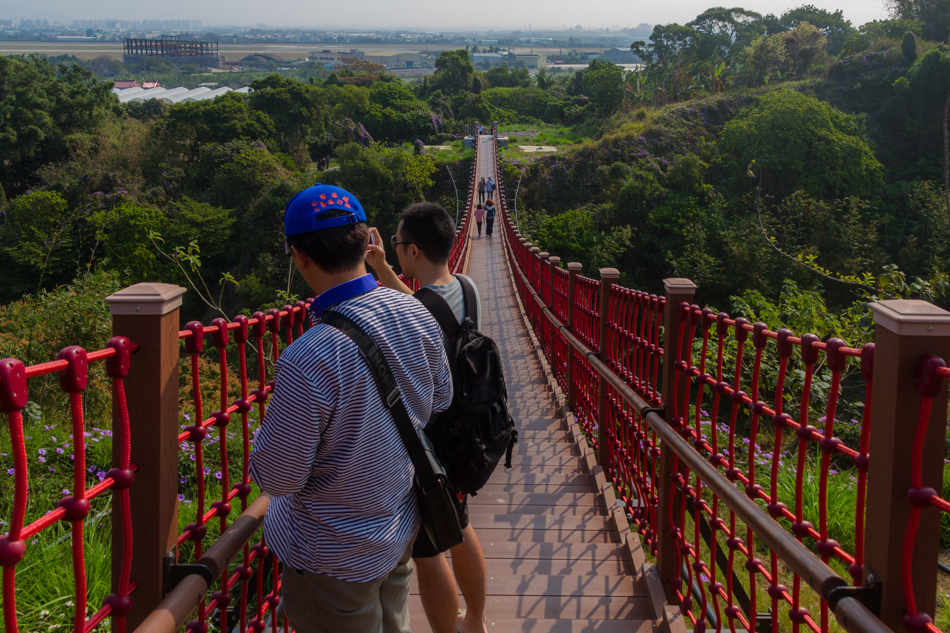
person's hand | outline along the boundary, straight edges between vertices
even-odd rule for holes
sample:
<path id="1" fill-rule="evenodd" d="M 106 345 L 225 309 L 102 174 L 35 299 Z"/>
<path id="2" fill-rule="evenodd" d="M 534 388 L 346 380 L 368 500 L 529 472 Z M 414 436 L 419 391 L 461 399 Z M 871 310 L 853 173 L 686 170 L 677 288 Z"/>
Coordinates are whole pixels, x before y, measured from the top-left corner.
<path id="1" fill-rule="evenodd" d="M 377 271 L 382 267 L 387 266 L 385 250 L 382 244 L 382 239 L 378 231 L 375 227 L 370 227 L 370 242 L 364 257 L 367 264 Z"/>

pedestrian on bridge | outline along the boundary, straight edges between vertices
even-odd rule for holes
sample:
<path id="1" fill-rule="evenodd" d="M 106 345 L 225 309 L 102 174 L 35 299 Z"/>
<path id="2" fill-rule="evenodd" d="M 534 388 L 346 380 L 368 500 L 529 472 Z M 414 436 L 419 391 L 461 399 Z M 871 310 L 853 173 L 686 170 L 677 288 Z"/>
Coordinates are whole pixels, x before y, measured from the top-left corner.
<path id="1" fill-rule="evenodd" d="M 492 198 L 495 190 L 495 182 L 490 175 L 486 183 L 486 194 L 487 198 Z"/>
<path id="2" fill-rule="evenodd" d="M 297 194 L 285 208 L 286 251 L 316 296 L 310 307 L 311 327 L 282 353 L 276 365 L 276 384 L 250 458 L 250 476 L 272 498 L 264 523 L 265 541 L 283 563 L 281 599 L 286 615 L 298 633 L 410 633 L 408 603 L 412 544 L 420 525 L 418 502 L 413 483 L 414 467 L 389 408 L 380 396 L 374 376 L 356 344 L 338 328 L 319 322 L 325 312 L 334 311 L 357 323 L 378 345 L 388 362 L 413 425 L 420 430 L 433 414 L 448 409 L 454 392 L 440 327 L 422 304 L 400 292 L 380 287 L 363 263 L 370 235 L 364 211 L 355 196 L 340 188 L 318 184 Z"/>
<path id="3" fill-rule="evenodd" d="M 478 202 L 482 204 L 485 200 L 486 190 L 487 185 L 484 177 L 482 177 L 479 182 L 477 186 L 478 196 Z"/>
<path id="4" fill-rule="evenodd" d="M 482 204 L 477 204 L 474 212 L 474 216 L 477 228 L 477 234 L 480 239 L 482 232 L 482 225 L 484 220 L 485 212 L 484 208 Z"/>
<path id="5" fill-rule="evenodd" d="M 478 537 L 469 521 L 467 496 L 459 494 L 457 508 L 463 530 L 464 542 L 452 548 L 452 570 L 444 556 L 429 540 L 424 530 L 419 532 L 412 554 L 417 569 L 420 598 L 433 633 L 487 633 L 485 610 L 487 586 L 484 556 Z M 404 276 L 418 281 L 421 288 L 430 289 L 442 297 L 452 310 L 459 323 L 473 313 L 477 315 L 476 329 L 480 329 L 480 299 L 474 282 L 465 275 L 453 275 L 447 266 L 456 231 L 455 224 L 444 208 L 437 204 L 423 202 L 411 205 L 402 212 L 396 233 L 391 240 Z M 370 228 L 377 241 L 367 249 L 366 260 L 376 272 L 382 285 L 409 293 L 413 291 L 402 282 L 388 264 L 376 228 Z M 474 292 L 476 306 L 466 306 L 462 282 L 470 285 Z M 466 608 L 464 615 L 460 615 L 456 582 L 464 597 Z M 429 424 L 439 424 L 438 418 Z"/>
<path id="6" fill-rule="evenodd" d="M 493 233 L 493 225 L 496 212 L 496 208 L 493 199 L 487 199 L 485 206 L 486 230 L 486 235 L 490 238 Z"/>

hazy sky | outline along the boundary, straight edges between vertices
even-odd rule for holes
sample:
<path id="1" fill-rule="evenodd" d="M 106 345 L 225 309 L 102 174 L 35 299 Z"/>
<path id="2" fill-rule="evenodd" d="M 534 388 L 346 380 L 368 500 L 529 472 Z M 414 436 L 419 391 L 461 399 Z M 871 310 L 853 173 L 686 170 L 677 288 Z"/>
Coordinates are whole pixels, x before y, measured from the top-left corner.
<path id="1" fill-rule="evenodd" d="M 810 4 L 829 11 L 842 10 L 845 18 L 854 26 L 885 17 L 883 0 L 730 0 L 675 0 L 671 2 L 608 0 L 598 0 L 592 4 L 575 0 L 477 0 L 473 3 L 454 0 L 412 0 L 408 2 L 377 0 L 314 1 L 310 0 L 234 0 L 198 3 L 193 0 L 70 0 L 15 0 L 0 4 L 0 19 L 43 19 L 67 21 L 78 18 L 161 19 L 199 19 L 204 26 L 229 25 L 312 26 L 330 28 L 416 28 L 440 30 L 481 28 L 514 29 L 539 29 L 581 25 L 586 28 L 625 27 L 645 23 L 686 23 L 711 6 L 738 6 L 761 13 L 779 15 L 788 9 Z"/>

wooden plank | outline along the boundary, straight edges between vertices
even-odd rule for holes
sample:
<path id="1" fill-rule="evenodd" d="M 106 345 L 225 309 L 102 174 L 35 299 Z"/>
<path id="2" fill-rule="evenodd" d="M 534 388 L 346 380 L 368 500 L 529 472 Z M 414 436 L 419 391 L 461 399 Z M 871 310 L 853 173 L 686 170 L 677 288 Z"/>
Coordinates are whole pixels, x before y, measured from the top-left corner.
<path id="1" fill-rule="evenodd" d="M 651 608 L 646 597 L 573 597 L 551 596 L 488 596 L 486 603 L 486 612 L 491 614 L 492 619 L 501 618 L 574 619 L 648 620 Z M 410 596 L 410 614 L 422 613 L 421 604 L 418 596 Z"/>
<path id="2" fill-rule="evenodd" d="M 588 474 L 543 471 L 519 472 L 512 469 L 508 470 L 496 469 L 488 483 L 489 485 L 516 484 L 526 485 L 543 484 L 551 485 L 555 484 L 577 486 L 581 485 L 588 486 L 594 486 L 594 478 Z"/>
<path id="3" fill-rule="evenodd" d="M 531 515 L 499 513 L 480 517 L 477 523 L 477 528 L 500 528 L 504 527 L 522 529 L 581 529 L 614 530 L 613 519 L 606 515 L 590 515 L 559 517 L 560 516 Z"/>
<path id="4" fill-rule="evenodd" d="M 536 505 L 527 504 L 518 506 L 517 513 L 525 515 L 581 516 L 586 515 L 595 515 L 606 516 L 606 511 L 603 506 L 595 507 Z M 477 517 L 499 513 L 504 514 L 509 512 L 506 507 L 489 505 L 473 504 L 469 503 L 468 512 L 473 524 L 477 528 L 480 522 Z"/>
<path id="5" fill-rule="evenodd" d="M 494 492 L 486 491 L 469 498 L 468 505 L 494 505 L 500 512 L 509 513 L 516 511 L 509 508 L 516 508 L 521 505 L 570 505 L 597 506 L 604 507 L 601 499 L 594 492 L 582 493 L 554 493 Z"/>
<path id="6" fill-rule="evenodd" d="M 519 440 L 514 449 L 513 459 L 515 455 L 541 455 L 560 454 L 580 456 L 580 451 L 576 444 L 570 443 L 539 443 L 533 444 L 523 443 Z"/>
<path id="7" fill-rule="evenodd" d="M 478 526 L 477 532 L 487 556 L 491 543 L 502 541 L 510 541 L 515 540 L 520 543 L 620 543 L 620 538 L 614 530 L 556 529 L 549 530 L 486 527 Z"/>
<path id="8" fill-rule="evenodd" d="M 486 559 L 486 566 L 487 574 L 500 576 L 511 575 L 623 575 L 633 576 L 632 571 L 628 562 L 622 557 L 615 555 L 611 555 L 605 558 L 597 560 L 562 560 L 497 558 Z M 447 558 L 451 559 L 450 553 Z"/>
<path id="9" fill-rule="evenodd" d="M 490 483 L 485 485 L 479 494 L 483 494 L 487 492 L 498 493 L 512 492 L 513 493 L 519 492 L 524 493 L 532 492 L 541 493 L 574 493 L 595 492 L 592 486 L 584 484 L 580 485 L 550 484 L 545 484 L 541 483 L 535 484 L 497 483 Z"/>
<path id="10" fill-rule="evenodd" d="M 578 596 L 622 597 L 647 596 L 645 584 L 628 576 L 586 575 L 497 575 L 489 574 L 487 578 L 487 596 Z M 410 582 L 410 594 L 418 595 L 417 575 L 413 575 Z"/>
<path id="11" fill-rule="evenodd" d="M 530 619 L 490 618 L 487 624 L 490 632 L 502 633 L 653 633 L 653 623 L 646 620 L 641 621 L 619 620 L 604 620 Z M 431 629 L 420 610 L 418 616 L 415 612 L 411 612 L 411 625 L 413 633 L 431 633 Z"/>
<path id="12" fill-rule="evenodd" d="M 579 462 L 578 456 L 557 454 L 531 454 L 521 455 L 516 453 L 513 457 L 513 467 L 566 467 L 576 467 Z"/>
<path id="13" fill-rule="evenodd" d="M 587 543 L 565 542 L 561 543 L 539 542 L 517 542 L 501 541 L 492 543 L 491 552 L 485 551 L 486 560 L 492 559 L 501 560 L 525 560 L 591 562 L 596 563 L 614 556 L 621 558 L 625 556 L 621 544 L 605 543 Z M 481 545 L 485 546 L 486 539 L 480 537 Z"/>

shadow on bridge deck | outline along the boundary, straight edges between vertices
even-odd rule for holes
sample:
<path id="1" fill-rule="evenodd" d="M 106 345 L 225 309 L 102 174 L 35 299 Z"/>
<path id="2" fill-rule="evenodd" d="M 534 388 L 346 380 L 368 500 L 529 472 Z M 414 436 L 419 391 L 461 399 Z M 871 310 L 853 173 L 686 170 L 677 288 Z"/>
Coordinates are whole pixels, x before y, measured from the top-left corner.
<path id="1" fill-rule="evenodd" d="M 512 413 L 519 425 L 519 438 L 511 471 L 500 466 L 481 493 L 470 499 L 470 515 L 485 551 L 488 576 L 487 616 L 490 631 L 521 631 L 537 633 L 595 631 L 612 632 L 653 631 L 659 622 L 644 576 L 638 576 L 625 533 L 621 534 L 601 492 L 606 485 L 599 485 L 572 432 L 554 404 L 554 397 L 525 324 L 506 263 L 503 231 L 497 226 L 492 237 L 472 238 L 467 273 L 474 279 L 481 293 L 483 331 L 495 339 L 503 354 Z M 487 176 L 494 164 L 490 135 L 480 137 L 479 174 Z M 430 631 L 417 595 L 411 597 L 412 631 Z M 623 519 L 621 529 L 629 531 Z"/>

